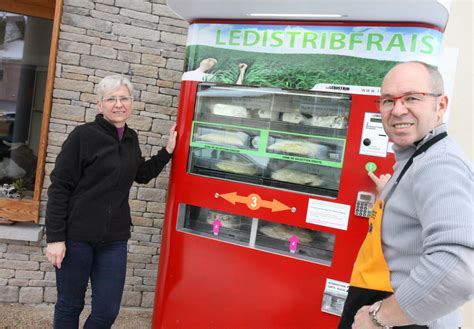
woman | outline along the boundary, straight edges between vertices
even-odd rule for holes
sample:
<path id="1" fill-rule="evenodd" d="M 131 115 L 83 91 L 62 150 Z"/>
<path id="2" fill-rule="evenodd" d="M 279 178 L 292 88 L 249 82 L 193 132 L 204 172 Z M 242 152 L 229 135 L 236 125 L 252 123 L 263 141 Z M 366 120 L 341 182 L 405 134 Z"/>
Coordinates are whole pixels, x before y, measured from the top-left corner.
<path id="1" fill-rule="evenodd" d="M 73 130 L 64 143 L 51 176 L 46 214 L 47 258 L 56 267 L 57 297 L 54 318 L 54 328 L 78 328 L 79 316 L 84 306 L 84 300 L 89 278 L 92 286 L 92 310 L 83 328 L 110 328 L 119 312 L 126 273 L 127 241 L 130 237 L 131 216 L 128 201 L 130 188 L 133 182 L 146 183 L 159 174 L 170 159 L 175 147 L 177 134 L 173 125 L 167 145 L 146 162 L 141 155 L 137 133 L 125 124 L 131 114 L 133 105 L 133 88 L 129 80 L 122 76 L 107 76 L 97 86 L 98 108 L 100 112 L 93 122 L 80 125 Z"/>

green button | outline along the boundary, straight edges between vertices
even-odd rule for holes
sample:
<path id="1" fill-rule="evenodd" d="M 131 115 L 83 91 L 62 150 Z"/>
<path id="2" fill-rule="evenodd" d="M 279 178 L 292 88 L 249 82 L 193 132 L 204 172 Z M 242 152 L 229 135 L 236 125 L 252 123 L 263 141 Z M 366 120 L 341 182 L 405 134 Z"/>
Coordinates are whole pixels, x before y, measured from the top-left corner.
<path id="1" fill-rule="evenodd" d="M 366 162 L 365 168 L 367 171 L 368 172 L 372 172 L 376 171 L 377 167 L 377 165 L 376 164 L 372 162 L 368 162 L 367 164 Z"/>

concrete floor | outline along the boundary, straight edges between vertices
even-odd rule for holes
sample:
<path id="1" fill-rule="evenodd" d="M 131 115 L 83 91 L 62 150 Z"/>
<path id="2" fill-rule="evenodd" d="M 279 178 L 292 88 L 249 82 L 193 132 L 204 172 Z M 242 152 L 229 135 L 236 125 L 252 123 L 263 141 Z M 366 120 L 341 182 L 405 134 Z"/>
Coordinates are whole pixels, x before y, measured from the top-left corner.
<path id="1" fill-rule="evenodd" d="M 52 328 L 53 309 L 53 305 L 42 304 L 38 305 L 34 304 L 29 305 L 23 304 L 0 303 L 0 329 L 48 329 Z M 151 328 L 152 310 L 137 308 L 128 308 L 122 307 L 113 327 L 113 329 L 146 329 Z M 90 309 L 86 306 L 81 315 L 81 320 L 80 329 L 89 313 Z"/>

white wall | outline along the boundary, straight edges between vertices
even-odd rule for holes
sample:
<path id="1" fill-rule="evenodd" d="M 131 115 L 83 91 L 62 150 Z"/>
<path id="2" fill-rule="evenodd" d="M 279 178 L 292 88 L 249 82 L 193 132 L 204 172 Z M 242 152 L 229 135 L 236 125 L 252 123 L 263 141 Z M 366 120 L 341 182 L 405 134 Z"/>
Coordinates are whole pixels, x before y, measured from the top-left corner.
<path id="1" fill-rule="evenodd" d="M 470 159 L 474 162 L 473 134 L 474 120 L 474 101 L 473 68 L 474 58 L 473 43 L 474 33 L 473 29 L 474 11 L 474 7 L 473 0 L 453 0 L 449 19 L 444 36 L 444 46 L 451 48 L 459 48 L 459 52 L 453 96 L 451 100 L 451 111 L 449 119 L 449 133 L 456 139 Z M 464 323 L 463 328 L 470 329 L 474 328 L 474 300 L 463 307 L 463 317 Z"/>

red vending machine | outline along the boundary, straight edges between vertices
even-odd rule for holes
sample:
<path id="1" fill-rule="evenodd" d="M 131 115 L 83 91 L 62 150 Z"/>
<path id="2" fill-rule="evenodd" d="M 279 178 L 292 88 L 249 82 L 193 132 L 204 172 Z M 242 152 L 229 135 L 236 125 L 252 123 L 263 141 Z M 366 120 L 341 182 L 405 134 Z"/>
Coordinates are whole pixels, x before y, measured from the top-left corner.
<path id="1" fill-rule="evenodd" d="M 432 22 L 415 23 L 302 21 L 252 21 L 216 19 L 211 2 L 204 2 L 197 8 L 178 0 L 168 2 L 179 14 L 193 22 L 189 30 L 177 123 L 178 143 L 173 160 L 161 251 L 153 321 L 154 328 L 336 328 L 342 310 L 355 257 L 367 230 L 367 221 L 375 195 L 367 170 L 378 174 L 390 172 L 394 159 L 375 104 L 383 76 L 397 61 L 420 60 L 435 64 L 440 51 L 443 25 Z M 230 14 L 250 7 L 243 6 L 227 9 Z M 448 14 L 437 7 L 441 14 Z"/>

